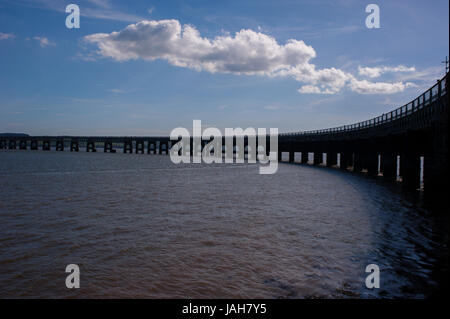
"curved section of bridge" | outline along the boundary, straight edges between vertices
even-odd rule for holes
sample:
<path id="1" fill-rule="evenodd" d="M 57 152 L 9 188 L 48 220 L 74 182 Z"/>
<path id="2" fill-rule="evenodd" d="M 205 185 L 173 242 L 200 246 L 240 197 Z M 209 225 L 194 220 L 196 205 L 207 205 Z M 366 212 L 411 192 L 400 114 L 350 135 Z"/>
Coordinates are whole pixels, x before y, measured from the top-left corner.
<path id="1" fill-rule="evenodd" d="M 448 124 L 449 120 L 448 85 L 448 73 L 432 87 L 412 101 L 390 112 L 363 122 L 333 128 L 311 131 L 279 134 L 278 159 L 283 160 L 282 154 L 287 154 L 287 161 L 332 167 L 378 176 L 393 182 L 400 182 L 407 188 L 414 190 L 424 190 L 430 199 L 448 211 L 449 178 L 448 163 Z M 104 152 L 116 152 L 116 148 L 122 148 L 124 153 L 130 153 L 167 154 L 172 144 L 169 137 L 111 137 L 99 136 L 95 137 L 77 136 L 10 136 L 0 138 L 0 149 L 38 149 L 63 151 L 68 148 L 76 152 L 83 146 L 87 152 L 94 152 L 103 147 Z M 203 141 L 202 146 L 207 143 Z"/>
<path id="2" fill-rule="evenodd" d="M 393 182 L 400 182 L 407 188 L 414 190 L 424 190 L 430 200 L 439 202 L 439 206 L 448 208 L 449 181 L 448 160 L 448 124 L 449 120 L 448 73 L 432 87 L 412 101 L 388 113 L 360 123 L 322 130 L 283 134 L 279 135 L 279 160 L 282 160 L 282 153 L 288 153 L 288 162 L 295 162 L 296 152 L 301 156 L 301 162 L 340 168 L 382 177 Z"/>

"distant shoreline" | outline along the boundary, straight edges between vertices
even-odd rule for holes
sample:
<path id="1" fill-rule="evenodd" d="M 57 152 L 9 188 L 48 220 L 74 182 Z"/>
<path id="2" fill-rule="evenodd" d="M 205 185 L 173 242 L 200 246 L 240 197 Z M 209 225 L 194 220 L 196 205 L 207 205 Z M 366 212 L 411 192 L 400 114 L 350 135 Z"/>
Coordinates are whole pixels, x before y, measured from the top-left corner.
<path id="1" fill-rule="evenodd" d="M 29 134 L 21 133 L 0 133 L 0 137 L 29 137 Z"/>

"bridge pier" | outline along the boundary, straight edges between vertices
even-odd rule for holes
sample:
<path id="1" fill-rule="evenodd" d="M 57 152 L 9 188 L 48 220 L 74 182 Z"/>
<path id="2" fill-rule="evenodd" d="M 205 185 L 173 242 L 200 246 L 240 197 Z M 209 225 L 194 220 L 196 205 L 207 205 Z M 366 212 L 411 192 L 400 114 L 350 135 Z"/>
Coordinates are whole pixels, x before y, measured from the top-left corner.
<path id="1" fill-rule="evenodd" d="M 145 153 L 144 150 L 145 149 L 144 146 L 144 140 L 136 140 L 136 144 L 135 148 L 136 150 L 136 154 L 140 154 L 139 153 L 143 154 Z"/>
<path id="2" fill-rule="evenodd" d="M 326 166 L 328 167 L 332 167 L 336 165 L 337 165 L 337 153 L 335 152 L 329 152 L 327 153 L 326 162 Z"/>
<path id="3" fill-rule="evenodd" d="M 381 154 L 381 167 L 383 175 L 383 178 L 390 181 L 396 181 L 397 179 L 397 156 L 395 153 L 385 152 Z"/>
<path id="4" fill-rule="evenodd" d="M 123 152 L 124 154 L 129 153 L 131 154 L 132 152 L 132 140 L 124 140 L 123 145 Z"/>
<path id="5" fill-rule="evenodd" d="M 160 154 L 162 155 L 163 154 L 162 151 L 164 151 L 164 154 L 167 155 L 169 154 L 169 142 L 168 141 L 160 143 L 161 147 L 160 150 L 161 150 Z M 202 152 L 204 147 L 208 142 L 209 141 L 207 141 L 206 140 L 204 144 L 202 144 Z"/>
<path id="6" fill-rule="evenodd" d="M 449 212 L 449 202 L 448 197 L 449 191 L 449 175 L 448 166 L 443 166 L 449 164 L 442 161 L 442 154 L 426 154 L 424 158 L 424 192 L 426 201 L 431 205 L 436 207 L 448 214 Z"/>
<path id="7" fill-rule="evenodd" d="M 313 162 L 314 165 L 319 165 L 323 163 L 323 154 L 324 153 L 320 152 L 315 151 L 314 153 Z"/>
<path id="8" fill-rule="evenodd" d="M 79 150 L 79 145 L 78 141 L 71 141 L 70 147 L 70 151 L 73 152 L 73 151 L 78 152 Z"/>
<path id="9" fill-rule="evenodd" d="M 8 149 L 11 150 L 11 149 L 15 150 L 17 146 L 16 143 L 16 141 L 14 140 L 9 140 L 9 144 Z"/>
<path id="10" fill-rule="evenodd" d="M 430 129 L 431 143 L 429 143 L 429 151 L 425 154 L 424 163 L 424 194 L 427 202 L 447 214 L 449 214 L 450 206 L 448 195 L 450 191 L 449 153 L 449 121 L 450 117 L 449 112 L 449 97 L 445 95 L 438 104 L 440 112 L 437 115 L 437 119 Z M 446 85 L 446 95 L 448 94 L 448 74 L 447 72 Z"/>
<path id="11" fill-rule="evenodd" d="M 113 145 L 112 141 L 105 141 L 104 144 L 104 152 L 116 153 L 116 151 L 113 147 Z"/>
<path id="12" fill-rule="evenodd" d="M 57 140 L 56 143 L 56 151 L 64 151 L 64 140 Z"/>
<path id="13" fill-rule="evenodd" d="M 243 149 L 244 147 L 243 153 L 244 161 L 247 157 L 248 160 L 249 152 L 249 148 L 252 148 L 247 144 L 249 143 L 245 140 L 244 139 L 244 144 Z M 208 144 L 211 141 L 207 141 Z"/>
<path id="14" fill-rule="evenodd" d="M 301 154 L 301 163 L 304 164 L 308 164 L 308 159 L 309 155 L 308 157 L 309 153 L 306 151 L 302 151 Z"/>
<path id="15" fill-rule="evenodd" d="M 295 152 L 293 151 L 289 151 L 289 163 L 294 163 L 295 157 Z"/>
<path id="16" fill-rule="evenodd" d="M 265 148 L 266 156 L 269 157 L 270 155 L 270 138 L 268 135 L 266 138 L 266 142 L 264 148 Z M 225 145 L 224 143 L 223 145 Z"/>
<path id="17" fill-rule="evenodd" d="M 26 150 L 27 148 L 27 141 L 25 140 L 20 140 L 19 145 L 19 149 L 22 150 Z"/>
<path id="18" fill-rule="evenodd" d="M 419 154 L 415 153 L 402 153 L 400 156 L 400 175 L 402 179 L 402 185 L 409 189 L 415 190 L 420 189 L 420 158 Z"/>
<path id="19" fill-rule="evenodd" d="M 366 161 L 367 165 L 366 166 L 368 175 L 373 176 L 378 176 L 378 153 L 371 151 L 370 150 L 367 154 L 367 159 L 366 157 L 367 163 Z"/>
<path id="20" fill-rule="evenodd" d="M 88 141 L 86 145 L 86 152 L 96 152 L 95 143 L 95 141 Z"/>
<path id="21" fill-rule="evenodd" d="M 38 150 L 38 141 L 36 140 L 31 140 L 30 145 L 30 149 L 33 150 Z"/>
<path id="22" fill-rule="evenodd" d="M 51 142 L 48 140 L 44 140 L 42 146 L 42 150 L 45 151 L 50 151 L 51 149 Z"/>
<path id="23" fill-rule="evenodd" d="M 156 147 L 155 143 L 154 143 L 150 141 L 148 141 L 148 146 L 147 153 L 150 154 L 154 154 L 156 151 Z"/>
<path id="24" fill-rule="evenodd" d="M 353 171 L 356 172 L 361 172 L 363 169 L 365 165 L 364 164 L 365 161 L 364 160 L 365 155 L 364 153 L 360 151 L 357 151 L 353 153 Z"/>
<path id="25" fill-rule="evenodd" d="M 347 170 L 348 168 L 348 167 L 353 165 L 352 160 L 352 153 L 344 151 L 340 153 L 340 169 Z"/>

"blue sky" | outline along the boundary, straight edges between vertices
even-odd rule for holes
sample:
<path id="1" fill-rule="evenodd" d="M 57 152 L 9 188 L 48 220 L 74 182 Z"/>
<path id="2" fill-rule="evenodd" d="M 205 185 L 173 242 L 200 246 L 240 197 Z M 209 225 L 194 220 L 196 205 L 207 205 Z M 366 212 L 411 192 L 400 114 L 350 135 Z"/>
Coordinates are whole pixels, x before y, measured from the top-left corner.
<path id="1" fill-rule="evenodd" d="M 441 62 L 449 52 L 449 4 L 448 0 L 424 1 L 375 1 L 380 8 L 380 29 L 368 29 L 365 25 L 367 2 L 350 0 L 270 1 L 131 1 L 86 0 L 82 1 L 36 0 L 0 0 L 0 132 L 23 132 L 34 135 L 154 135 L 167 134 L 177 126 L 192 128 L 192 119 L 201 119 L 204 126 L 227 127 L 276 127 L 282 132 L 332 127 L 368 119 L 408 102 L 443 75 L 444 66 Z M 67 29 L 65 8 L 70 2 L 79 5 L 81 13 L 81 28 Z"/>

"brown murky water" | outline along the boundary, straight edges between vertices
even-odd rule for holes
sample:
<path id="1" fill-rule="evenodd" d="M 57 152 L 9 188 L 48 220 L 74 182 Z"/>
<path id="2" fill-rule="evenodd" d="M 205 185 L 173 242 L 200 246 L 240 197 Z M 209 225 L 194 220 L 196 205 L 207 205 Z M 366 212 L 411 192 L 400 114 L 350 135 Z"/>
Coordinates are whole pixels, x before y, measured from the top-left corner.
<path id="1" fill-rule="evenodd" d="M 283 164 L 275 175 L 258 175 L 258 165 L 173 165 L 167 156 L 152 155 L 23 151 L 0 151 L 0 297 L 75 297 L 216 298 L 405 297 L 427 297 L 443 290 L 442 276 L 448 274 L 448 223 L 419 208 L 395 187 L 390 187 L 377 180 L 329 169 Z M 365 266 L 371 263 L 379 265 L 381 272 L 381 289 L 370 290 L 365 287 Z M 81 289 L 70 290 L 65 287 L 65 266 L 73 263 L 79 265 L 81 272 Z"/>

